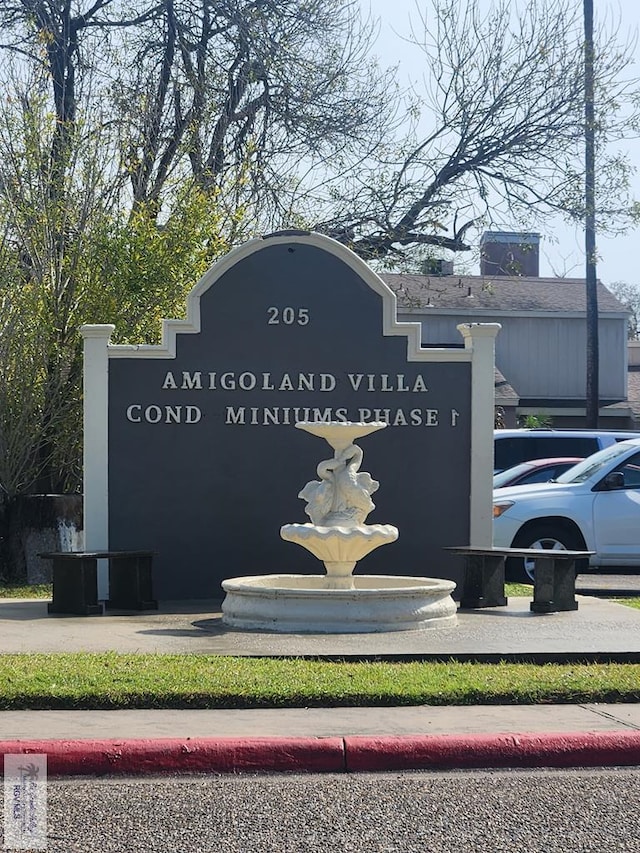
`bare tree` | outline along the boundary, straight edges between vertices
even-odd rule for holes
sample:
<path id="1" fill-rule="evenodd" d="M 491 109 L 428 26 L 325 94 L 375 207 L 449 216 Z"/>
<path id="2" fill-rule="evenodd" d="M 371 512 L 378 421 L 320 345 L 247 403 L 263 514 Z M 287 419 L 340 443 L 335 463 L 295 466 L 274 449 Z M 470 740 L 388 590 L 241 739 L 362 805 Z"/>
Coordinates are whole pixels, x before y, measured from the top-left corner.
<path id="1" fill-rule="evenodd" d="M 200 186 L 219 192 L 236 178 L 246 187 L 245 200 L 266 189 L 277 165 L 315 155 L 333 156 L 337 150 L 375 143 L 388 117 L 390 80 L 365 60 L 372 29 L 359 23 L 356 4 L 337 0 L 224 0 L 192 0 L 178 4 L 166 2 L 162 17 L 128 34 L 139 75 L 122 81 L 121 94 L 129 129 L 132 182 L 136 201 L 158 200 L 170 172 L 185 166 L 184 156 Z"/>
<path id="2" fill-rule="evenodd" d="M 606 286 L 614 295 L 631 313 L 628 325 L 628 338 L 631 340 L 640 340 L 640 286 L 622 281 L 616 281 Z"/>
<path id="3" fill-rule="evenodd" d="M 228 232 L 232 241 L 272 227 L 314 227 L 348 244 L 364 257 L 393 259 L 422 247 L 466 251 L 472 227 L 501 219 L 530 222 L 534 216 L 562 214 L 583 221 L 583 34 L 576 0 L 531 0 L 518 5 L 502 0 L 484 14 L 477 0 L 432 0 L 411 37 L 424 51 L 424 93 L 405 115 L 398 111 L 392 79 L 366 59 L 374 35 L 370 25 L 360 20 L 354 0 L 53 0 L 6 0 L 0 11 L 4 47 L 42 64 L 49 72 L 60 137 L 51 144 L 55 154 L 62 150 L 76 116 L 80 82 L 93 71 L 93 97 L 109 105 L 110 119 L 122 132 L 112 160 L 130 183 L 134 206 L 159 219 L 167 196 L 189 175 L 228 216 Z M 624 225 L 633 209 L 628 196 L 630 163 L 617 152 L 607 158 L 603 144 L 638 123 L 633 108 L 617 120 L 632 91 L 622 80 L 631 58 L 628 45 L 618 45 L 615 36 L 600 37 L 595 54 L 598 175 L 608 191 L 598 197 L 599 230 L 603 224 Z M 404 137 L 392 144 L 398 121 Z"/>
<path id="4" fill-rule="evenodd" d="M 231 223 L 237 223 L 239 210 L 265 227 L 282 225 L 282 210 L 290 207 L 280 198 L 298 184 L 291 169 L 299 164 L 360 157 L 372 152 L 392 124 L 395 90 L 391 73 L 383 73 L 366 57 L 373 38 L 373 24 L 360 19 L 358 4 L 352 0 L 158 0 L 7 0 L 0 11 L 0 22 L 6 34 L 2 46 L 46 67 L 59 124 L 59 139 L 54 140 L 52 156 L 56 163 L 64 159 L 64 142 L 73 130 L 80 98 L 78 85 L 91 72 L 95 98 L 110 105 L 111 119 L 121 130 L 121 142 L 113 157 L 130 181 L 135 206 L 159 217 L 165 196 L 188 175 L 221 206 L 228 207 Z"/>
<path id="5" fill-rule="evenodd" d="M 531 222 L 532 218 L 562 214 L 582 222 L 584 218 L 583 165 L 584 113 L 583 38 L 581 18 L 575 2 L 529 2 L 520 6 L 501 0 L 485 14 L 476 0 L 432 0 L 431 7 L 422 14 L 420 33 L 414 33 L 414 41 L 422 47 L 425 64 L 425 87 L 418 125 L 396 155 L 356 173 L 337 191 L 332 215 L 318 221 L 316 227 L 354 247 L 365 259 L 399 256 L 409 247 L 430 246 L 461 252 L 469 248 L 467 233 L 474 225 L 502 219 Z M 601 194 L 598 205 L 600 220 L 618 223 L 636 213 L 628 196 L 628 164 L 617 153 L 607 160 L 602 143 L 623 134 L 638 120 L 632 109 L 622 119 L 618 113 L 623 103 L 630 103 L 631 90 L 622 78 L 632 58 L 629 47 L 601 37 L 595 56 L 596 88 L 600 99 L 595 119 L 599 141 L 599 170 L 610 178 L 612 169 L 620 171 L 620 181 L 608 183 L 606 195 Z"/>

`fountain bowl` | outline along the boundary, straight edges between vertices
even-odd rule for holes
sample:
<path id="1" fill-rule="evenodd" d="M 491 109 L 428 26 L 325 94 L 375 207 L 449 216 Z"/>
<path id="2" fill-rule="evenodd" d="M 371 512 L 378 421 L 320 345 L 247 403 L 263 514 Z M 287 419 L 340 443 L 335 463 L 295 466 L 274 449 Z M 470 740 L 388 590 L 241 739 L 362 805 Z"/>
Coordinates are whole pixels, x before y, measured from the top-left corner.
<path id="1" fill-rule="evenodd" d="M 398 529 L 391 525 L 361 525 L 354 527 L 325 527 L 308 524 L 290 524 L 282 526 L 280 533 L 282 539 L 301 545 L 324 563 L 329 581 L 328 585 L 334 587 L 338 584 L 341 588 L 346 584 L 350 588 L 350 578 L 356 563 L 373 550 L 398 538 Z M 338 583 L 337 578 L 343 578 Z"/>
<path id="2" fill-rule="evenodd" d="M 327 575 L 273 574 L 232 578 L 222 582 L 226 595 L 222 605 L 223 623 L 233 628 L 284 633 L 313 633 L 346 634 L 417 630 L 456 625 L 457 607 L 451 595 L 456 583 L 446 580 L 426 577 L 373 575 L 356 575 L 349 578 L 350 588 L 328 588 Z"/>

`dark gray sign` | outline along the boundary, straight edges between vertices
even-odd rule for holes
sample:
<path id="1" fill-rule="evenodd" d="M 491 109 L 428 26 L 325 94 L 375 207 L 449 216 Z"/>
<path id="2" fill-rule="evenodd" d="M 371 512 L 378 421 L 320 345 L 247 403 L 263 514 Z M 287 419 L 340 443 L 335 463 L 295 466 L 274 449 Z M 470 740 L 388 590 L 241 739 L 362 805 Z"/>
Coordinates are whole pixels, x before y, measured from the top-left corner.
<path id="1" fill-rule="evenodd" d="M 154 549 L 154 593 L 158 599 L 221 598 L 221 580 L 235 576 L 270 573 L 324 573 L 323 565 L 305 550 L 279 538 L 282 524 L 308 521 L 298 493 L 316 474 L 317 463 L 334 455 L 328 444 L 293 427 L 299 420 L 387 421 L 390 427 L 358 441 L 365 454 L 362 469 L 381 482 L 368 523 L 390 523 L 399 528 L 399 540 L 368 555 L 357 565 L 355 573 L 421 575 L 458 579 L 456 566 L 442 546 L 465 544 L 469 538 L 471 363 L 409 360 L 406 335 L 384 333 L 383 302 L 393 308 L 391 295 L 375 288 L 342 258 L 309 241 L 267 239 L 226 269 L 199 297 L 200 332 L 176 334 L 175 358 L 138 354 L 109 360 L 109 544 L 112 549 Z"/>

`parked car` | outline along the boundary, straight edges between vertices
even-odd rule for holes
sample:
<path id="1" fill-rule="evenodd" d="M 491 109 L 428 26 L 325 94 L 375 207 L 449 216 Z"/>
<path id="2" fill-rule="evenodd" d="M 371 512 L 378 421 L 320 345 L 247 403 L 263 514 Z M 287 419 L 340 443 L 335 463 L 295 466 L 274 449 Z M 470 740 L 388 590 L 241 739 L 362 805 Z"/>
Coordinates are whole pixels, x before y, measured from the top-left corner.
<path id="1" fill-rule="evenodd" d="M 501 547 L 564 549 L 594 551 L 587 567 L 640 565 L 640 438 L 613 444 L 584 459 L 552 482 L 495 489 L 493 501 L 493 523 L 494 545 Z M 527 561 L 509 559 L 507 563 L 507 575 L 510 580 L 531 581 L 532 567 Z"/>
<path id="2" fill-rule="evenodd" d="M 584 458 L 601 449 L 623 440 L 640 438 L 640 432 L 596 430 L 571 430 L 540 428 L 530 429 L 494 429 L 494 473 L 513 467 L 521 462 L 544 458 L 570 456 Z"/>
<path id="3" fill-rule="evenodd" d="M 582 457 L 558 457 L 560 458 L 537 459 L 526 461 L 493 475 L 493 488 L 502 488 L 515 485 L 527 485 L 533 483 L 547 482 L 556 478 L 578 462 L 582 460 Z"/>

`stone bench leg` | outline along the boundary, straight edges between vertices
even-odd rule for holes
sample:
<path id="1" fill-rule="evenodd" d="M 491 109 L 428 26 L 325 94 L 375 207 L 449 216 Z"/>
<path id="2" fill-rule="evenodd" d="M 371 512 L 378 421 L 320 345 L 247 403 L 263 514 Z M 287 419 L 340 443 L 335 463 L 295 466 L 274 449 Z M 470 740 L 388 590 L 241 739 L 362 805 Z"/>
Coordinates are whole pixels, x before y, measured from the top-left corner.
<path id="1" fill-rule="evenodd" d="M 68 559 L 63 556 L 53 557 L 53 600 L 47 605 L 48 613 L 53 614 L 76 615 L 101 615 L 103 611 L 102 605 L 98 602 L 97 577 L 97 559 L 89 557 Z"/>
<path id="2" fill-rule="evenodd" d="M 158 609 L 158 602 L 153 598 L 152 589 L 152 557 L 148 555 L 129 555 L 127 556 L 113 556 L 109 558 L 109 599 L 105 605 L 107 610 L 147 610 Z"/>
<path id="3" fill-rule="evenodd" d="M 466 555 L 462 595 L 460 603 L 460 609 L 474 609 L 488 607 L 504 606 L 508 603 L 504 593 L 505 575 L 505 558 L 501 555 Z"/>
<path id="4" fill-rule="evenodd" d="M 556 559 L 551 551 L 549 557 L 535 557 L 534 598 L 530 605 L 530 611 L 540 613 L 546 613 L 564 611 L 573 611 L 578 609 L 578 603 L 575 598 L 575 560 L 565 559 Z"/>

